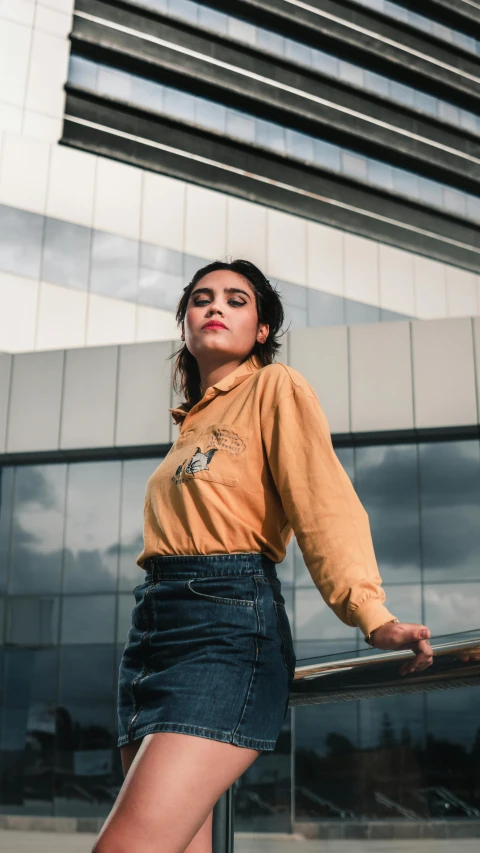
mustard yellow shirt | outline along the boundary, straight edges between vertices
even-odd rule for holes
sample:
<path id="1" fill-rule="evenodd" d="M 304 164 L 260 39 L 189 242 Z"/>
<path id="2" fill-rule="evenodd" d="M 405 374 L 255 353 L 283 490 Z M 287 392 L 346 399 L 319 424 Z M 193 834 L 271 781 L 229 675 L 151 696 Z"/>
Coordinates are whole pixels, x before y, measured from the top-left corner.
<path id="1" fill-rule="evenodd" d="M 207 389 L 203 397 L 188 413 L 184 405 L 169 410 L 181 430 L 170 451 L 147 481 L 144 508 L 144 547 L 136 562 L 141 566 L 150 555 L 262 552 L 279 564 L 294 531 L 306 565 L 324 600 L 345 624 L 359 627 L 365 634 L 394 617 L 384 605 L 385 596 L 376 561 L 367 514 L 333 448 L 328 421 L 311 386 L 299 372 L 279 362 L 263 367 L 255 356 Z"/>

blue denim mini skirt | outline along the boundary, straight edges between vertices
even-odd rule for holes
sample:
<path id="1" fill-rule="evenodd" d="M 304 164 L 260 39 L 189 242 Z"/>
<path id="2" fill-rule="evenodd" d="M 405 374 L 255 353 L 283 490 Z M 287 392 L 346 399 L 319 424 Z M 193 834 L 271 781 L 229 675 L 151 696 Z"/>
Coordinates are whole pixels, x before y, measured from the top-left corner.
<path id="1" fill-rule="evenodd" d="M 219 555 L 157 556 L 146 559 L 146 580 L 134 589 L 135 604 L 132 614 L 132 622 L 120 664 L 118 690 L 118 747 L 154 732 L 174 732 L 195 735 L 262 751 L 273 751 L 285 718 L 296 662 L 289 621 L 274 562 L 262 553 L 237 553 Z"/>

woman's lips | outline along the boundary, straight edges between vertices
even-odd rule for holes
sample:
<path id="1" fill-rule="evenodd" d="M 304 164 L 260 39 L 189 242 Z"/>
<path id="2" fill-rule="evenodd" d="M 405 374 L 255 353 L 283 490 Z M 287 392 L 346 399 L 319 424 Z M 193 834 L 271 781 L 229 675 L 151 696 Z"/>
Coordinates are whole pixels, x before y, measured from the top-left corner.
<path id="1" fill-rule="evenodd" d="M 224 324 L 218 323 L 207 323 L 202 327 L 203 329 L 210 328 L 221 328 L 225 329 L 227 328 Z"/>

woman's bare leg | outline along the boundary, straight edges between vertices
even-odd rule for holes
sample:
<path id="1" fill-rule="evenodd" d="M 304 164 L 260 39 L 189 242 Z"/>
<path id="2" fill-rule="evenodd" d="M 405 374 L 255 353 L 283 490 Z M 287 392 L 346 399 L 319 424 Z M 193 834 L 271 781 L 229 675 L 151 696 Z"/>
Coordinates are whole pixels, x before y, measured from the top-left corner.
<path id="1" fill-rule="evenodd" d="M 206 820 L 198 831 L 193 839 L 186 849 L 184 853 L 212 853 L 212 830 L 213 810 L 212 808 Z M 134 759 L 140 748 L 142 743 L 142 739 L 138 739 L 121 747 L 120 747 L 123 772 L 126 778 Z"/>
<path id="2" fill-rule="evenodd" d="M 145 736 L 132 762 L 120 792 L 94 846 L 92 853 L 184 853 L 203 827 L 206 836 L 211 812 L 218 799 L 255 760 L 261 752 L 205 738 L 176 733 L 161 732 Z"/>

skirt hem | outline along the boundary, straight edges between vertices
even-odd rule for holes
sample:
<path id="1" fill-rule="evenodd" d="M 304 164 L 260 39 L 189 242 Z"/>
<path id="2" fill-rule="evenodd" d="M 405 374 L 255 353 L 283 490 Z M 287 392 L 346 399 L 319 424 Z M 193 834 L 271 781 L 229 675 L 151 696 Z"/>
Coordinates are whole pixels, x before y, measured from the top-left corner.
<path id="1" fill-rule="evenodd" d="M 148 734 L 158 732 L 166 732 L 188 734 L 222 742 L 230 743 L 237 746 L 262 751 L 273 751 L 275 747 L 276 741 L 270 740 L 258 740 L 237 735 L 222 731 L 218 731 L 193 725 L 187 725 L 171 723 L 154 723 L 133 731 L 130 735 L 123 735 L 118 738 L 117 745 L 119 747 L 143 737 Z"/>

